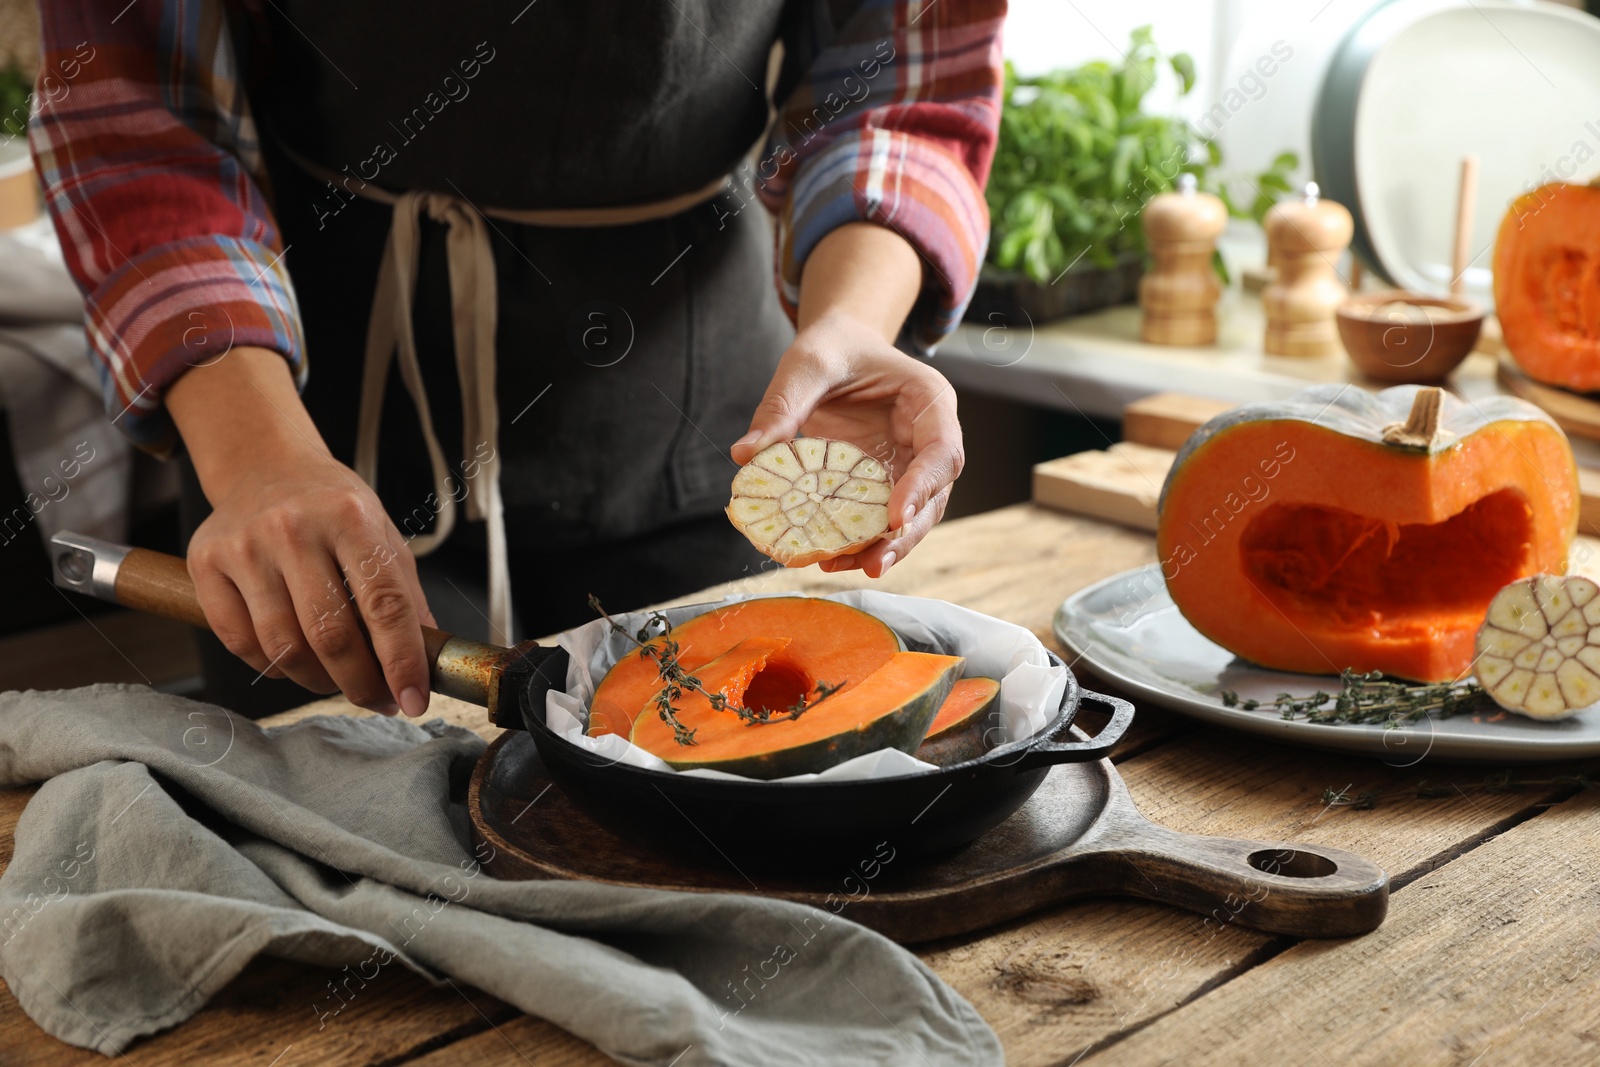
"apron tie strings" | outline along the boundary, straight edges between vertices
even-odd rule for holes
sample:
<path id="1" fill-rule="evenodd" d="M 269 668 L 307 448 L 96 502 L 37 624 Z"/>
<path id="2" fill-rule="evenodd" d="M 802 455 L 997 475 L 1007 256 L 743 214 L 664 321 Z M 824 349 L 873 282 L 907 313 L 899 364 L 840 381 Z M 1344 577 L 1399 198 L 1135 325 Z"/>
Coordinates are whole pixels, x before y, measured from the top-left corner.
<path id="1" fill-rule="evenodd" d="M 514 645 L 508 547 L 501 493 L 497 403 L 495 391 L 496 273 L 485 219 L 464 202 L 442 193 L 410 191 L 392 196 L 393 218 L 382 259 L 368 329 L 356 440 L 355 470 L 370 485 L 376 485 L 379 427 L 390 362 L 398 351 L 402 381 L 414 402 L 432 470 L 437 511 L 434 531 L 411 539 L 413 551 L 418 557 L 434 551 L 453 531 L 457 498 L 451 490 L 449 469 L 435 431 L 421 374 L 412 325 L 422 211 L 445 227 L 455 357 L 462 398 L 463 465 L 475 461 L 478 469 L 464 480 L 467 519 L 487 522 L 489 621 L 492 641 Z"/>

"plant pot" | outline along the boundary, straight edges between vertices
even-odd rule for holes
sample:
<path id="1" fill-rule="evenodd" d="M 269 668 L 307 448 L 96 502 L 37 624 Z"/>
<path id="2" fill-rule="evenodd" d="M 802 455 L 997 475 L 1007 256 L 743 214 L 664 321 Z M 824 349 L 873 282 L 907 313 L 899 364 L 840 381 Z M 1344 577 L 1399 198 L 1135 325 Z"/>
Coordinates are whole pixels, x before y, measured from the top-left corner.
<path id="1" fill-rule="evenodd" d="M 1021 311 L 1034 324 L 1084 313 L 1102 308 L 1136 301 L 1144 264 L 1143 252 L 1124 252 L 1113 267 L 1104 268 L 1084 260 L 1073 266 L 1052 283 L 1038 284 L 1019 271 L 1000 270 L 985 263 L 973 298 L 964 315 L 966 321 L 989 324 L 998 320 L 1010 323 Z"/>

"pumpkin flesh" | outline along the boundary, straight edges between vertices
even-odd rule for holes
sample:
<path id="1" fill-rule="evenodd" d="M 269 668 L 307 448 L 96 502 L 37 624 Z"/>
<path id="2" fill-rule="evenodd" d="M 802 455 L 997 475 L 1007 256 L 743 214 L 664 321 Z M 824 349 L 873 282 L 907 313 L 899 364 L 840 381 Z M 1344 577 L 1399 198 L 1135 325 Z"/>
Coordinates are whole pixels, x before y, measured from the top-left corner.
<path id="1" fill-rule="evenodd" d="M 1497 234 L 1493 268 L 1496 309 L 1506 346 L 1519 366 L 1534 380 L 1579 391 L 1600 391 L 1600 188 L 1553 182 L 1513 200 Z"/>
<path id="2" fill-rule="evenodd" d="M 694 745 L 678 745 L 670 727 L 655 714 L 639 714 L 629 740 L 680 770 L 707 768 L 763 779 L 820 771 L 862 754 L 888 747 L 910 752 L 917 748 L 966 662 L 960 657 L 898 651 L 884 664 L 849 689 L 817 702 L 797 719 L 760 724 L 745 723 L 733 711 L 714 709 L 704 694 L 686 692 L 675 707 L 682 726 L 694 730 Z M 736 651 L 727 657 L 738 662 L 742 655 Z M 729 672 L 742 669 L 735 662 Z"/>
<path id="3" fill-rule="evenodd" d="M 991 715 L 998 707 L 1000 683 L 992 678 L 977 677 L 958 680 L 937 713 L 915 755 L 926 762 L 947 765 L 977 758 L 983 755 L 990 746 Z"/>
<path id="4" fill-rule="evenodd" d="M 801 597 L 756 598 L 718 608 L 680 623 L 669 634 L 679 644 L 678 663 L 691 674 L 746 638 L 787 638 L 790 644 L 773 656 L 754 681 L 752 695 L 759 706 L 786 707 L 821 680 L 848 691 L 902 648 L 892 629 L 872 615 L 835 601 Z M 618 660 L 601 680 L 591 700 L 587 733 L 593 736 L 608 733 L 628 735 L 641 708 L 662 687 L 659 665 L 634 649 Z"/>
<path id="5" fill-rule="evenodd" d="M 1263 417 L 1212 433 L 1175 465 L 1163 498 L 1157 545 L 1172 599 L 1197 630 L 1229 651 L 1265 667 L 1321 674 L 1375 670 L 1424 682 L 1458 678 L 1471 666 L 1475 631 L 1493 594 L 1508 581 L 1534 573 L 1562 570 L 1577 520 L 1576 470 L 1564 435 L 1548 421 L 1507 419 L 1491 422 L 1437 451 L 1406 450 L 1359 438 L 1309 420 Z"/>

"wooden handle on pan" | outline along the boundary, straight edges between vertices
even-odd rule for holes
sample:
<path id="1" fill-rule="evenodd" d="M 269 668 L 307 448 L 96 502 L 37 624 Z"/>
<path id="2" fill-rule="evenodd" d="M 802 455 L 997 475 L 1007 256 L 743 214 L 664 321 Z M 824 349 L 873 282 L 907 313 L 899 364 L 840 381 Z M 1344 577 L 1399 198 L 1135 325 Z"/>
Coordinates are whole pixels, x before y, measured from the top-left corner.
<path id="1" fill-rule="evenodd" d="M 130 548 L 117 569 L 113 588 L 115 602 L 129 608 L 209 630 L 209 625 L 201 606 L 184 558 L 141 548 Z M 449 633 L 424 626 L 422 630 L 429 663 L 434 664 L 443 645 L 454 637 Z"/>
<path id="2" fill-rule="evenodd" d="M 140 548 L 131 548 L 118 568 L 114 583 L 115 602 L 132 609 L 183 622 L 202 629 L 210 628 L 197 597 L 196 590 L 183 558 Z"/>
<path id="3" fill-rule="evenodd" d="M 64 531 L 52 538 L 52 561 L 57 586 L 130 608 L 210 630 L 183 558 L 145 549 L 127 547 Z M 478 642 L 425 626 L 422 631 L 433 690 L 473 703 L 491 707 L 497 700 L 497 676 L 515 651 Z"/>

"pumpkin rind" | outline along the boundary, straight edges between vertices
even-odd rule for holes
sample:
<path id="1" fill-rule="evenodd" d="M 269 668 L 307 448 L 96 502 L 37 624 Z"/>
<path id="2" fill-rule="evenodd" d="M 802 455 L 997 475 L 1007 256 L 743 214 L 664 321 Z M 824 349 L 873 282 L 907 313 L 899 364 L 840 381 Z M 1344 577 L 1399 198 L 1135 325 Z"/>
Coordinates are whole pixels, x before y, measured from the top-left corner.
<path id="1" fill-rule="evenodd" d="M 1469 404 L 1445 395 L 1436 438 L 1419 448 L 1383 444 L 1384 430 L 1408 419 L 1418 388 L 1404 385 L 1374 395 L 1352 386 L 1317 386 L 1287 401 L 1245 405 L 1210 420 L 1180 449 L 1162 492 L 1156 545 L 1173 603 L 1198 631 L 1238 656 L 1270 668 L 1329 675 L 1347 667 L 1425 681 L 1460 678 L 1472 662 L 1474 634 L 1491 597 L 1504 583 L 1529 574 L 1564 571 L 1567 550 L 1576 532 L 1578 497 L 1575 465 L 1564 435 L 1544 413 L 1520 400 L 1501 396 Z"/>
<path id="2" fill-rule="evenodd" d="M 859 682 L 904 647 L 892 629 L 874 616 L 837 601 L 806 597 L 767 597 L 746 600 L 717 608 L 679 623 L 668 635 L 679 644 L 679 664 L 690 674 L 748 637 L 789 638 L 789 646 L 773 657 L 772 665 L 808 675 L 807 687 L 819 680 L 847 688 Z M 662 684 L 658 666 L 634 649 L 617 661 L 600 681 L 590 702 L 587 733 L 594 737 L 606 733 L 629 735 L 635 716 Z"/>
<path id="3" fill-rule="evenodd" d="M 990 718 L 999 706 L 1000 683 L 993 678 L 977 677 L 958 680 L 936 714 L 926 736 L 915 752 L 916 758 L 940 765 L 949 765 L 981 757 L 989 748 L 989 732 L 994 724 Z"/>
<path id="4" fill-rule="evenodd" d="M 1512 201 L 1497 234 L 1493 268 L 1496 309 L 1506 347 L 1522 370 L 1536 381 L 1584 392 L 1600 389 L 1600 187 L 1551 182 Z"/>
<path id="5" fill-rule="evenodd" d="M 678 770 L 709 768 L 763 780 L 819 771 L 884 747 L 913 752 L 959 676 L 965 661 L 960 657 L 902 651 L 849 690 L 823 699 L 796 720 L 753 725 L 741 721 L 733 711 L 715 710 L 701 693 L 686 693 L 676 708 L 682 725 L 695 731 L 695 745 L 678 745 L 670 728 L 655 715 L 640 714 L 635 720 L 630 742 L 661 758 Z"/>

